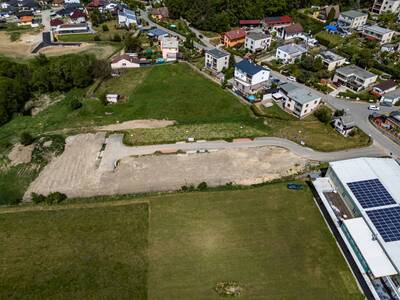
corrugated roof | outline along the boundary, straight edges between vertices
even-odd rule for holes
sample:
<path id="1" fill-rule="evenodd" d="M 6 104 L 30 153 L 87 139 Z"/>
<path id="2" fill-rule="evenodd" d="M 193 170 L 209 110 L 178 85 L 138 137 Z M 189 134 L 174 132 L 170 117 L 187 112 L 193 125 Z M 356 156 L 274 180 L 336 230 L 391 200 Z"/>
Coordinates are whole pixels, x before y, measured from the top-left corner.
<path id="1" fill-rule="evenodd" d="M 260 25 L 261 21 L 259 20 L 240 20 L 239 23 L 241 25 Z"/>
<path id="2" fill-rule="evenodd" d="M 283 16 L 265 17 L 264 22 L 268 24 L 269 25 L 284 23 L 292 23 L 292 18 L 289 16 L 285 15 Z"/>

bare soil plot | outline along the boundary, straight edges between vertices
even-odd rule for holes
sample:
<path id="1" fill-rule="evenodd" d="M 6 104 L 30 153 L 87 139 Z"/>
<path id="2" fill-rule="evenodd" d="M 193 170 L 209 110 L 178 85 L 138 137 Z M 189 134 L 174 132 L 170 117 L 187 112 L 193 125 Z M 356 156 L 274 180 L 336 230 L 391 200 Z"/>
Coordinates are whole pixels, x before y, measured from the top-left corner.
<path id="1" fill-rule="evenodd" d="M 99 127 L 98 129 L 104 131 L 117 131 L 121 130 L 140 129 L 147 129 L 162 128 L 173 125 L 176 123 L 174 121 L 166 120 L 131 120 L 133 121 L 128 121 L 117 124 L 112 124 L 104 126 Z"/>
<path id="2" fill-rule="evenodd" d="M 29 199 L 32 192 L 47 194 L 54 191 L 62 192 L 71 197 L 87 197 L 99 195 L 109 195 L 178 190 L 183 186 L 196 185 L 204 181 L 210 186 L 222 185 L 227 183 L 246 184 L 260 183 L 266 181 L 296 173 L 305 167 L 307 160 L 299 157 L 285 149 L 276 147 L 263 147 L 248 149 L 240 149 L 222 150 L 210 153 L 190 154 L 153 155 L 136 157 L 128 157 L 121 159 L 115 171 L 104 171 L 98 168 L 100 162 L 97 158 L 105 140 L 105 132 L 96 134 L 81 134 L 67 139 L 64 153 L 51 162 L 31 185 L 25 195 L 25 200 Z"/>
<path id="3" fill-rule="evenodd" d="M 8 155 L 8 159 L 11 161 L 11 165 L 14 166 L 25 163 L 29 163 L 31 161 L 32 153 L 33 150 L 35 146 L 34 144 L 26 146 L 25 146 L 21 144 L 15 144 L 14 146 Z"/>

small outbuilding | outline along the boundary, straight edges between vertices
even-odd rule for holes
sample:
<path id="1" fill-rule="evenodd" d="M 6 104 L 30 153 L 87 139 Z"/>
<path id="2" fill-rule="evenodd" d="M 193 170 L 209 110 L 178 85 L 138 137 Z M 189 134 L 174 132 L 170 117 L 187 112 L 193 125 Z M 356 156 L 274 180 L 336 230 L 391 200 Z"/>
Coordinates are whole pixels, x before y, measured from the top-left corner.
<path id="1" fill-rule="evenodd" d="M 107 94 L 106 97 L 106 101 L 109 103 L 117 103 L 119 99 L 119 95 L 117 94 Z"/>

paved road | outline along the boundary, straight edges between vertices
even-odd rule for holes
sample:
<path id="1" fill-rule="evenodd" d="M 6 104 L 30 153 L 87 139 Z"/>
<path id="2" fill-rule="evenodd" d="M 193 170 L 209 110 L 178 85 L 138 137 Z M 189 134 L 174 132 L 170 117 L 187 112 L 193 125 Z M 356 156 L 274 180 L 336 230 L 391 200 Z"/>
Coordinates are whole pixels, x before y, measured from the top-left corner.
<path id="1" fill-rule="evenodd" d="M 372 138 L 375 144 L 380 146 L 385 149 L 385 155 L 392 155 L 393 157 L 400 158 L 400 146 L 384 135 L 369 122 L 368 117 L 371 113 L 368 109 L 368 103 L 345 100 L 339 99 L 329 95 L 326 95 L 318 91 L 299 83 L 294 83 L 297 85 L 313 91 L 314 92 L 320 95 L 324 102 L 325 102 L 335 109 L 343 109 L 352 116 L 357 126 Z M 142 17 L 152 25 L 167 31 L 172 35 L 177 36 L 184 40 L 184 37 L 149 20 L 146 12 L 142 11 Z M 287 77 L 277 72 L 271 71 L 272 76 L 279 79 L 284 82 L 288 82 Z M 390 112 L 395 110 L 398 108 L 381 107 L 381 112 Z M 208 48 L 195 42 L 195 47 L 199 49 L 206 49 Z M 202 41 L 205 45 L 210 44 L 207 38 L 203 36 Z M 242 60 L 240 56 L 235 56 L 235 61 L 238 62 Z M 199 37 L 200 32 L 198 30 L 191 28 L 196 34 Z"/>
<path id="2" fill-rule="evenodd" d="M 159 152 L 172 152 L 180 150 L 185 152 L 206 150 L 208 151 L 230 149 L 238 149 L 259 147 L 266 146 L 276 146 L 286 148 L 299 156 L 307 159 L 319 161 L 332 161 L 353 158 L 362 156 L 373 157 L 379 157 L 385 155 L 385 151 L 380 147 L 375 144 L 369 147 L 335 152 L 319 152 L 309 148 L 301 146 L 298 144 L 288 140 L 274 137 L 263 137 L 252 140 L 244 139 L 236 142 L 216 141 L 208 141 L 192 143 L 181 143 L 156 145 L 138 146 L 130 147 L 123 144 L 123 134 L 113 134 L 108 137 L 106 141 L 106 147 L 102 156 L 100 167 L 101 171 L 112 171 L 117 161 L 125 157 L 139 155 L 150 155 Z"/>

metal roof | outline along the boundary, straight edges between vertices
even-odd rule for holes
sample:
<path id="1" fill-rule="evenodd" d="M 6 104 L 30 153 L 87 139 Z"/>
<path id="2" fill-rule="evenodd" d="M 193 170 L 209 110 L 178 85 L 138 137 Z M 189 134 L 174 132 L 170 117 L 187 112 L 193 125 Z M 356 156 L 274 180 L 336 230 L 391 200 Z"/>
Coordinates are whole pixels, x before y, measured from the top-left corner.
<path id="1" fill-rule="evenodd" d="M 368 30 L 369 31 L 379 34 L 383 35 L 394 31 L 392 30 L 375 25 L 370 25 L 372 26 L 366 26 L 364 27 L 364 31 Z"/>
<path id="2" fill-rule="evenodd" d="M 205 52 L 207 53 L 214 57 L 215 58 L 222 58 L 230 55 L 228 54 L 230 53 L 227 53 L 216 48 L 212 49 L 210 49 Z"/>
<path id="3" fill-rule="evenodd" d="M 258 32 L 254 31 L 252 32 L 248 32 L 247 34 L 247 38 L 251 39 L 256 41 L 259 40 L 267 39 L 268 37 L 268 35 L 263 32 Z"/>
<path id="4" fill-rule="evenodd" d="M 348 11 L 342 12 L 341 15 L 351 18 L 355 18 L 359 17 L 366 16 L 369 14 L 365 13 L 355 10 L 350 10 Z"/>
<path id="5" fill-rule="evenodd" d="M 336 72 L 341 74 L 345 76 L 355 75 L 360 78 L 366 79 L 377 76 L 377 75 L 363 69 L 355 65 L 350 65 L 348 66 L 342 67 L 336 70 Z"/>
<path id="6" fill-rule="evenodd" d="M 235 65 L 235 68 L 237 68 L 241 70 L 243 72 L 247 74 L 252 76 L 262 71 L 266 71 L 269 70 L 260 65 L 254 63 L 248 60 L 244 59 L 243 60 Z"/>
<path id="7" fill-rule="evenodd" d="M 278 49 L 284 52 L 289 54 L 290 55 L 298 54 L 300 55 L 307 52 L 307 49 L 299 45 L 295 44 L 288 44 L 278 47 Z"/>
<path id="8" fill-rule="evenodd" d="M 280 86 L 281 89 L 285 91 L 289 98 L 302 105 L 321 98 L 319 95 L 312 91 L 308 89 L 303 88 L 291 83 L 285 83 Z"/>
<path id="9" fill-rule="evenodd" d="M 345 58 L 333 52 L 328 50 L 329 51 L 324 51 L 319 54 L 324 60 L 330 62 L 334 62 L 342 60 L 346 59 Z"/>

